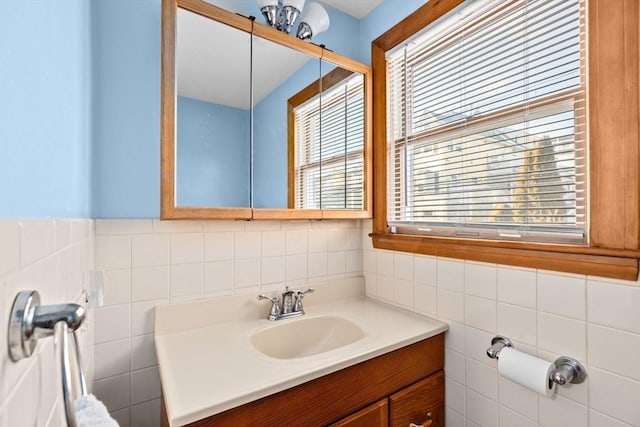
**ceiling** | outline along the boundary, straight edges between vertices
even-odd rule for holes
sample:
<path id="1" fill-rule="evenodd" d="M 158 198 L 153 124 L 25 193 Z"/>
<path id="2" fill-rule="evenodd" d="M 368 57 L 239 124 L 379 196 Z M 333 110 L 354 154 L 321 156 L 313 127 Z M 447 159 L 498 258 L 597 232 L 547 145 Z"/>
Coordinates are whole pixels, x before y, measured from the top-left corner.
<path id="1" fill-rule="evenodd" d="M 176 68 L 177 95 L 212 103 L 245 109 L 250 108 L 251 68 L 250 35 L 182 9 L 178 9 L 177 21 Z M 254 43 L 254 68 L 261 71 L 253 76 L 253 104 L 255 105 L 280 85 L 308 61 L 313 59 L 302 53 L 265 40 L 257 39 Z"/>
<path id="2" fill-rule="evenodd" d="M 318 2 L 360 19 L 364 18 L 384 0 L 317 0 Z"/>
<path id="3" fill-rule="evenodd" d="M 306 0 L 306 2 L 316 1 L 319 3 L 355 17 L 361 20 L 380 4 L 384 0 Z M 204 0 L 223 8 L 247 15 L 255 15 L 260 17 L 260 13 L 257 4 L 256 0 Z"/>
<path id="4" fill-rule="evenodd" d="M 247 110 L 250 106 L 250 40 L 249 35 L 179 8 L 177 16 L 176 71 L 177 95 Z M 262 71 L 253 76 L 254 85 L 253 100 L 254 106 L 310 60 L 308 56 L 276 44 L 265 42 L 254 46 L 254 69 Z M 316 0 L 320 3 L 361 19 L 384 0 Z M 239 13 L 252 14 L 257 7 L 255 0 L 206 0 L 213 4 Z M 202 41 L 207 40 L 206 46 Z"/>

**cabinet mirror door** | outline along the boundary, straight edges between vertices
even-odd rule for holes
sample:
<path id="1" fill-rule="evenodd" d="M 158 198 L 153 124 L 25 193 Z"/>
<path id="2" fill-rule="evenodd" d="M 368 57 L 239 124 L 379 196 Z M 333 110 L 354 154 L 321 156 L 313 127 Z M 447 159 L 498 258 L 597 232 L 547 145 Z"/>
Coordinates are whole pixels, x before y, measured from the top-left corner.
<path id="1" fill-rule="evenodd" d="M 250 89 L 251 35 L 245 32 L 185 10 L 178 8 L 177 23 L 176 75 L 177 94 L 176 111 L 176 206 L 217 207 L 250 207 Z"/>
<path id="2" fill-rule="evenodd" d="M 313 139 L 318 141 L 318 148 L 312 147 L 304 154 L 312 159 L 319 160 L 319 139 L 320 127 L 319 121 L 304 129 L 291 127 L 293 111 L 291 105 L 291 98 L 300 97 L 299 93 L 307 91 L 319 92 L 320 58 L 261 37 L 254 36 L 253 45 L 253 142 L 254 154 L 253 158 L 254 188 L 253 199 L 255 208 L 279 209 L 298 208 L 320 209 L 317 205 L 297 206 L 291 204 L 291 190 L 289 171 L 291 159 L 289 157 L 292 133 L 303 132 L 308 133 Z"/>
<path id="3" fill-rule="evenodd" d="M 336 64 L 322 59 L 320 66 L 320 78 L 289 99 L 288 133 L 289 143 L 289 207 L 299 209 L 314 209 L 323 210 L 323 218 L 328 215 L 341 216 L 340 212 L 345 210 L 363 212 L 367 201 L 365 184 L 366 118 L 365 74 Z"/>
<path id="4" fill-rule="evenodd" d="M 321 66 L 322 77 L 321 81 L 320 106 L 320 162 L 318 166 L 320 179 L 319 187 L 316 191 L 322 209 L 335 209 L 364 210 L 365 198 L 364 178 L 365 128 L 365 108 L 364 75 L 323 60 Z"/>
<path id="5" fill-rule="evenodd" d="M 251 196 L 250 179 L 251 155 L 250 133 L 251 115 L 251 33 L 216 20 L 218 8 L 212 8 L 211 16 L 207 15 L 208 9 L 199 14 L 177 6 L 175 10 L 175 47 L 174 68 L 175 72 L 173 105 L 164 104 L 163 119 L 167 120 L 168 114 L 173 107 L 174 128 L 173 132 L 163 127 L 163 140 L 173 137 L 173 173 L 169 175 L 173 180 L 173 195 L 169 201 L 163 193 L 163 217 L 183 217 L 219 215 L 231 217 L 251 217 Z M 171 87 L 170 82 L 163 74 L 163 93 Z M 163 148 L 163 161 L 172 161 L 166 155 Z M 169 59 L 163 49 L 163 63 Z M 167 24 L 164 29 L 163 37 L 167 36 Z M 168 216 L 165 207 L 171 212 Z"/>

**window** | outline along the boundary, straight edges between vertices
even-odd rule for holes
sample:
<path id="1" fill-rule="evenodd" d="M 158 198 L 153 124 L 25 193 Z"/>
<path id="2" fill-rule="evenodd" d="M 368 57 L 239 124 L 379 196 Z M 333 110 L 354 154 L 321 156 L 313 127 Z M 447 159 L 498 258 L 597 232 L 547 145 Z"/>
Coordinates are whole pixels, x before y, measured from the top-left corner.
<path id="1" fill-rule="evenodd" d="M 333 74 L 342 74 L 338 83 L 326 88 L 300 105 L 293 107 L 295 136 L 297 149 L 294 162 L 295 188 L 295 208 L 314 209 L 364 209 L 364 78 L 362 74 L 349 72 L 338 67 Z M 324 81 L 334 81 L 331 77 Z"/>
<path id="2" fill-rule="evenodd" d="M 387 53 L 387 110 L 389 159 L 388 222 L 393 232 L 420 233 L 434 235 L 584 244 L 586 240 L 585 96 L 586 92 L 584 2 L 580 0 L 515 2 L 496 0 L 466 3 L 412 39 Z M 448 191 L 436 194 L 432 185 L 417 185 L 426 180 L 425 173 L 437 174 Z M 427 153 L 421 148 L 426 145 L 442 147 Z"/>
<path id="3" fill-rule="evenodd" d="M 613 3 L 600 0 L 511 0 L 428 2 L 373 43 L 375 180 L 376 192 L 373 241 L 374 247 L 614 277 L 637 278 L 639 257 L 638 198 L 638 4 L 631 0 Z"/>

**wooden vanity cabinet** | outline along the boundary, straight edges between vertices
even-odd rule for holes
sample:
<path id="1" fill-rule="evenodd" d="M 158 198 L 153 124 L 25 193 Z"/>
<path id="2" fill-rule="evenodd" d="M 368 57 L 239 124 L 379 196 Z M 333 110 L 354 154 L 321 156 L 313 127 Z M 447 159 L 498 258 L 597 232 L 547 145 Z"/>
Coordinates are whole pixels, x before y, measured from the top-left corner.
<path id="1" fill-rule="evenodd" d="M 369 427 L 397 426 L 407 427 L 412 424 L 436 427 L 444 427 L 444 333 L 429 338 L 263 398 L 189 424 L 193 427 L 242 426 L 300 426 Z M 168 425 L 164 414 L 164 425 Z"/>

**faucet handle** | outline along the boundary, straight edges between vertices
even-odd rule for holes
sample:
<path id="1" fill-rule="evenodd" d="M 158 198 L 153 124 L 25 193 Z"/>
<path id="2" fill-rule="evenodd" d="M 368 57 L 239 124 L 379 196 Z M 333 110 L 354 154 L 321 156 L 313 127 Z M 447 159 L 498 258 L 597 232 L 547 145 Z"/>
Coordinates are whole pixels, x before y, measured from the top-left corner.
<path id="1" fill-rule="evenodd" d="M 265 300 L 263 299 L 269 300 L 272 304 L 268 318 L 270 320 L 275 320 L 279 317 L 281 313 L 280 300 L 278 296 L 272 297 L 269 296 L 264 294 L 260 294 L 259 296 L 258 294 L 258 300 Z"/>
<path id="2" fill-rule="evenodd" d="M 295 312 L 303 312 L 303 299 L 305 294 L 314 292 L 314 288 L 310 288 L 304 291 L 295 291 L 295 300 L 293 308 L 294 313 Z"/>
<path id="3" fill-rule="evenodd" d="M 278 296 L 272 297 L 264 294 L 260 294 L 259 296 L 258 294 L 258 300 L 265 300 L 265 299 L 270 301 L 273 303 L 279 302 L 279 298 Z"/>

